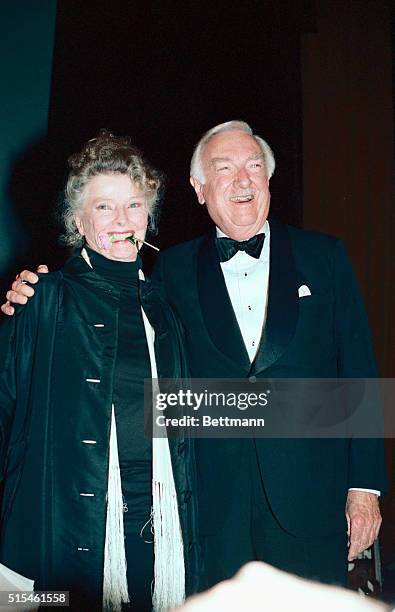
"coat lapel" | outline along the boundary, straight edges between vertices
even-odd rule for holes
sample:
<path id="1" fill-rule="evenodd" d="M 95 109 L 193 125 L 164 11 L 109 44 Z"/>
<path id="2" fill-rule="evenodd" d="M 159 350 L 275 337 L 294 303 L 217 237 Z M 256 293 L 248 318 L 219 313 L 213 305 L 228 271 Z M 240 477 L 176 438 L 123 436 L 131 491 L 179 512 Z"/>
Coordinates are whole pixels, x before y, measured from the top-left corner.
<path id="1" fill-rule="evenodd" d="M 267 317 L 259 349 L 251 366 L 250 375 L 255 375 L 267 368 L 280 358 L 291 341 L 295 333 L 298 317 L 298 282 L 290 238 L 286 226 L 270 219 L 270 263 Z"/>
<path id="2" fill-rule="evenodd" d="M 219 260 L 214 240 L 215 235 L 213 231 L 203 238 L 198 254 L 198 265 L 197 269 L 198 279 L 198 291 L 201 309 L 207 330 L 217 348 L 239 366 L 241 365 L 247 373 L 251 365 L 228 293 Z"/>

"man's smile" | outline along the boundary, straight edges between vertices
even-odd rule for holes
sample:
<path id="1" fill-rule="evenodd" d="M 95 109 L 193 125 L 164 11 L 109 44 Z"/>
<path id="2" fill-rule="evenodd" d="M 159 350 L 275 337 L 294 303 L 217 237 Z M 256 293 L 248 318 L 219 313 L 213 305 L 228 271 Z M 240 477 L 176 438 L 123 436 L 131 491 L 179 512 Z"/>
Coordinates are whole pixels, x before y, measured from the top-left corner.
<path id="1" fill-rule="evenodd" d="M 237 203 L 247 203 L 253 200 L 255 196 L 254 192 L 248 191 L 250 192 L 243 193 L 239 193 L 234 195 L 229 198 L 232 202 Z"/>

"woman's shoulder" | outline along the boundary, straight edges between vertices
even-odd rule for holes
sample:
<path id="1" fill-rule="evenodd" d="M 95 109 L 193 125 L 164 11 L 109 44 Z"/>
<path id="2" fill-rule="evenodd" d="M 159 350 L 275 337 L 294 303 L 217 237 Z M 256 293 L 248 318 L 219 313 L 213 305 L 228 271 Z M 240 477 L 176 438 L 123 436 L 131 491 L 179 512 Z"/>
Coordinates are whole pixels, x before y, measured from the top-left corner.
<path id="1" fill-rule="evenodd" d="M 58 301 L 58 297 L 61 290 L 63 277 L 61 269 L 60 270 L 47 273 L 38 273 L 37 275 L 39 278 L 38 282 L 34 284 L 30 283 L 25 283 L 34 289 L 34 295 L 30 297 L 25 305 L 16 305 L 15 312 L 16 316 L 25 316 L 39 310 L 44 303 L 47 308 L 51 303 L 51 299 Z"/>
<path id="2" fill-rule="evenodd" d="M 39 280 L 35 285 L 31 285 L 34 289 L 35 293 L 39 294 L 44 293 L 47 295 L 54 292 L 58 290 L 62 282 L 63 278 L 62 269 L 46 273 L 38 273 Z"/>

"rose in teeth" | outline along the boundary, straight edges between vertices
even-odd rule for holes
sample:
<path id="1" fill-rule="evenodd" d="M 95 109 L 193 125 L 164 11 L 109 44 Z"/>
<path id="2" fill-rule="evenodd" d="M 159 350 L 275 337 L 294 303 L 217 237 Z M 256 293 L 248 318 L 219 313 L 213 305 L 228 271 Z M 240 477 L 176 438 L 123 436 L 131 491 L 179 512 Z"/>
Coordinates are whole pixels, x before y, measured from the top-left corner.
<path id="1" fill-rule="evenodd" d="M 124 241 L 128 240 L 134 244 L 136 244 L 137 240 L 134 234 L 129 233 L 118 234 L 120 233 L 111 233 L 101 232 L 98 236 L 98 243 L 101 249 L 105 250 L 109 250 L 113 242 L 118 241 Z"/>
<path id="2" fill-rule="evenodd" d="M 110 233 L 109 235 L 111 242 L 117 241 L 126 240 L 134 236 L 130 233 L 121 233 L 123 234 L 117 233 Z"/>
<path id="3" fill-rule="evenodd" d="M 101 232 L 98 236 L 98 243 L 101 249 L 105 250 L 109 250 L 111 245 L 111 241 L 109 236 L 105 232 Z"/>

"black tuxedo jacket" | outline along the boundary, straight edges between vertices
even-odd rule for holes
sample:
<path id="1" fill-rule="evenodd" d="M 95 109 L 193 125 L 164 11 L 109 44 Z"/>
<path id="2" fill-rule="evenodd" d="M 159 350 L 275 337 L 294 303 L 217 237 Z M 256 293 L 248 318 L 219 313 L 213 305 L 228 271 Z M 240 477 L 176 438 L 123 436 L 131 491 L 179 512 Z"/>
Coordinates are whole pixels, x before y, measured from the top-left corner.
<path id="1" fill-rule="evenodd" d="M 250 363 L 228 294 L 214 243 L 214 232 L 169 249 L 160 255 L 154 275 L 164 283 L 167 297 L 183 324 L 192 376 L 198 378 L 222 378 L 263 377 L 294 378 L 373 377 L 377 375 L 368 321 L 350 262 L 340 241 L 323 234 L 299 230 L 271 220 L 270 265 L 267 317 L 263 337 L 254 362 Z M 346 525 L 344 513 L 348 487 L 370 488 L 384 491 L 386 487 L 383 445 L 379 440 L 309 439 L 257 439 L 256 444 L 261 476 L 273 512 L 280 524 L 290 533 L 303 536 L 326 535 L 344 532 Z M 197 440 L 201 528 L 203 534 L 216 533 L 220 528 L 232 503 L 237 497 L 237 481 L 244 476 L 238 472 L 238 440 Z M 298 287 L 306 284 L 311 292 L 310 296 L 299 298 Z"/>

